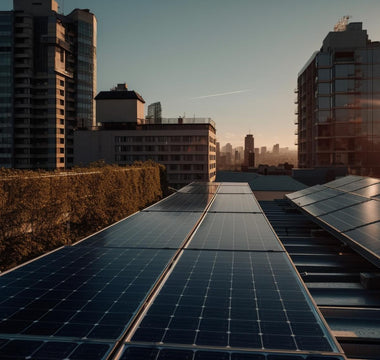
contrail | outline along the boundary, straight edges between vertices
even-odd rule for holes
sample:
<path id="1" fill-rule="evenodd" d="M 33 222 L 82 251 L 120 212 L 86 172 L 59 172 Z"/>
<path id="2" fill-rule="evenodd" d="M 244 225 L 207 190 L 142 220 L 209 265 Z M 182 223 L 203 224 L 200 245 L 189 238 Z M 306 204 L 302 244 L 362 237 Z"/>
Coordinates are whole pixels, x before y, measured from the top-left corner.
<path id="1" fill-rule="evenodd" d="M 243 90 L 239 90 L 230 92 L 220 93 L 208 95 L 201 96 L 192 98 L 193 99 L 201 99 L 213 97 L 224 96 L 234 94 L 247 92 L 253 90 L 251 89 L 245 89 Z"/>

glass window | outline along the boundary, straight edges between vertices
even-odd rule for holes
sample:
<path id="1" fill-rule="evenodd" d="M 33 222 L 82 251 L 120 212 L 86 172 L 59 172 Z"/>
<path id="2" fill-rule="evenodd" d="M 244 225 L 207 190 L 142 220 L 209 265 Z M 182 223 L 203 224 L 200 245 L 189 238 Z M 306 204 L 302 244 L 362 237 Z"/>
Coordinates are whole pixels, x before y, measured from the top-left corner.
<path id="1" fill-rule="evenodd" d="M 319 83 L 318 86 L 318 93 L 322 95 L 329 95 L 330 93 L 330 83 Z"/>
<path id="2" fill-rule="evenodd" d="M 354 64 L 337 64 L 335 67 L 335 77 L 343 77 L 343 78 L 347 77 L 351 77 L 355 75 L 355 68 Z"/>
<path id="3" fill-rule="evenodd" d="M 336 80 L 335 83 L 335 92 L 351 92 L 355 90 L 355 80 L 351 79 L 346 79 L 342 80 Z"/>
<path id="4" fill-rule="evenodd" d="M 321 109 L 329 109 L 330 107 L 330 97 L 318 97 L 318 108 Z"/>
<path id="5" fill-rule="evenodd" d="M 319 69 L 318 72 L 318 81 L 330 81 L 331 77 L 330 73 L 330 69 Z"/>

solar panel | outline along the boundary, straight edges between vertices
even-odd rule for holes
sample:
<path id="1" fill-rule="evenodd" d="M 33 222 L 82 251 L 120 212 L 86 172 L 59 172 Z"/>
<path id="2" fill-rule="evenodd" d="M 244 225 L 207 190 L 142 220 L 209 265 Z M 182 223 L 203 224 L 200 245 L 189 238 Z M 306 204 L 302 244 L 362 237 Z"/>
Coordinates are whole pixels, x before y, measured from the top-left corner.
<path id="1" fill-rule="evenodd" d="M 369 178 L 362 178 L 356 181 L 345 184 L 338 187 L 336 187 L 340 190 L 342 190 L 348 192 L 352 192 L 367 186 L 375 184 L 380 182 L 380 180 L 379 179 L 371 178 L 367 177 Z"/>
<path id="2" fill-rule="evenodd" d="M 217 191 L 219 184 L 215 183 L 204 183 L 198 182 L 196 183 L 192 183 L 178 190 L 178 192 L 183 193 L 208 193 L 213 194 Z"/>
<path id="3" fill-rule="evenodd" d="M 342 177 L 327 183 L 328 184 L 324 184 L 329 187 L 334 188 L 340 187 L 345 185 L 359 181 L 362 179 L 363 179 L 363 177 L 354 175 L 347 175 L 349 176 Z"/>
<path id="4" fill-rule="evenodd" d="M 286 254 L 282 253 L 206 251 L 185 250 L 170 276 L 163 286 L 132 337 L 131 342 L 141 342 L 155 344 L 182 344 L 190 346 L 223 347 L 233 350 L 235 348 L 248 348 L 264 351 L 269 349 L 291 354 L 293 351 L 338 352 L 334 341 L 310 301 Z"/>
<path id="5" fill-rule="evenodd" d="M 252 213 L 256 212 L 261 213 L 262 211 L 260 207 L 253 194 L 217 194 L 208 212 L 233 212 Z"/>
<path id="6" fill-rule="evenodd" d="M 377 221 L 380 219 L 380 202 L 375 200 L 371 200 L 362 203 L 351 206 L 347 208 L 330 213 L 329 214 L 320 216 L 320 219 L 336 229 L 342 232 L 344 232 L 369 223 Z"/>
<path id="7" fill-rule="evenodd" d="M 23 336 L 40 336 L 54 338 L 75 340 L 88 339 L 106 341 L 111 341 L 119 338 L 161 274 L 176 251 L 170 250 L 68 247 L 0 276 L 0 334 Z"/>
<path id="8" fill-rule="evenodd" d="M 301 197 L 317 192 L 327 189 L 325 188 L 327 187 L 319 185 L 315 185 L 315 186 L 310 187 L 299 191 L 288 194 L 285 196 L 291 200 L 294 200 Z"/>
<path id="9" fill-rule="evenodd" d="M 303 209 L 315 216 L 320 216 L 332 212 L 351 206 L 357 204 L 367 201 L 369 200 L 364 197 L 348 193 L 341 193 L 341 195 L 333 197 L 329 199 L 308 205 L 303 206 Z"/>
<path id="10" fill-rule="evenodd" d="M 343 193 L 338 190 L 334 189 L 325 188 L 324 190 L 319 191 L 300 197 L 296 198 L 294 201 L 297 205 L 302 206 L 308 205 L 314 203 L 334 197 L 339 195 Z"/>
<path id="11" fill-rule="evenodd" d="M 356 190 L 352 191 L 356 194 L 358 194 L 367 197 L 372 197 L 379 196 L 380 194 L 380 183 L 378 183 Z"/>
<path id="12" fill-rule="evenodd" d="M 289 199 L 307 213 L 321 221 L 321 225 L 331 232 L 335 232 L 340 238 L 378 267 L 380 264 L 380 247 L 378 244 L 380 213 L 380 194 L 380 179 L 355 176 L 349 176 L 344 178 L 325 184 L 329 189 L 342 191 L 342 195 L 327 197 L 311 204 L 307 198 L 302 198 L 298 197 L 297 193 L 290 194 Z"/>
<path id="13" fill-rule="evenodd" d="M 143 210 L 144 212 L 149 211 L 170 211 L 175 212 L 179 211 L 183 212 L 188 211 L 193 212 L 197 211 L 202 213 L 211 200 L 214 195 L 206 193 L 202 194 L 180 193 L 178 192 L 165 199 Z"/>
<path id="14" fill-rule="evenodd" d="M 196 212 L 140 212 L 127 218 L 81 242 L 76 246 L 88 246 L 125 247 L 173 248 L 178 249 L 199 220 L 202 213 Z"/>
<path id="15" fill-rule="evenodd" d="M 284 251 L 284 250 L 271 227 L 263 214 L 231 213 L 207 213 L 200 226 L 192 238 L 188 248 L 198 249 L 235 250 L 254 250 L 277 251 Z"/>
<path id="16" fill-rule="evenodd" d="M 71 359 L 92 360 L 97 359 L 101 360 L 106 359 L 111 350 L 112 344 L 106 343 L 92 343 L 68 341 L 68 342 L 50 340 L 48 339 L 43 340 L 21 339 L 12 339 L 0 338 L 0 352 L 2 360 L 12 360 L 20 359 L 43 360 Z"/>
<path id="17" fill-rule="evenodd" d="M 348 231 L 344 234 L 349 237 L 362 246 L 368 249 L 372 252 L 376 254 L 380 254 L 380 222 L 378 222 L 363 226 L 354 230 Z"/>
<path id="18" fill-rule="evenodd" d="M 253 192 L 252 191 L 249 185 L 247 184 L 240 183 L 239 185 L 225 185 L 225 183 L 221 183 L 220 185 L 217 193 L 220 194 L 250 194 Z"/>
<path id="19" fill-rule="evenodd" d="M 125 348 L 119 360 L 191 360 L 345 360 L 342 356 L 329 355 L 325 357 L 320 355 L 301 355 L 295 354 L 289 355 L 259 352 L 230 351 L 226 351 L 203 349 L 166 348 L 162 346 L 153 347 L 135 346 L 128 345 Z"/>

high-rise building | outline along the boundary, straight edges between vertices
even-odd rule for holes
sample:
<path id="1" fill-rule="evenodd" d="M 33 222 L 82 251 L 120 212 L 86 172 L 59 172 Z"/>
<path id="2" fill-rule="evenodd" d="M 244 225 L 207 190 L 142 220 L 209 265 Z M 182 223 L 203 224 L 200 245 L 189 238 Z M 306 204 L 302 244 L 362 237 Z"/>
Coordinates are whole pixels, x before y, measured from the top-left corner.
<path id="1" fill-rule="evenodd" d="M 245 166 L 254 167 L 255 165 L 254 156 L 254 139 L 252 134 L 248 134 L 245 138 L 244 153 L 244 164 Z M 253 155 L 249 155 L 251 152 Z M 253 165 L 252 163 L 253 161 Z"/>
<path id="2" fill-rule="evenodd" d="M 273 151 L 272 149 L 273 154 L 277 154 L 278 155 L 280 151 L 279 144 L 275 144 L 274 146 L 273 144 Z"/>
<path id="3" fill-rule="evenodd" d="M 320 51 L 315 52 L 300 72 L 298 76 L 297 93 L 297 104 L 298 164 L 299 168 L 338 167 L 346 168 L 352 174 L 380 176 L 380 43 L 370 41 L 366 30 L 362 30 L 362 23 L 348 23 L 348 17 L 344 17 L 337 25 L 324 39 Z"/>
<path id="4" fill-rule="evenodd" d="M 54 169 L 73 166 L 73 132 L 76 127 L 95 125 L 95 108 L 94 97 L 96 90 L 96 17 L 88 10 L 74 9 L 67 17 L 59 13 L 56 0 L 14 0 L 14 11 L 0 12 L 0 65 L 1 69 L 0 82 L 0 167 L 8 167 L 31 169 L 35 168 Z"/>
<path id="5" fill-rule="evenodd" d="M 160 102 L 156 102 L 149 105 L 148 106 L 147 115 L 147 119 L 154 122 L 155 123 L 161 123 L 162 117 L 162 109 L 161 104 Z"/>
<path id="6" fill-rule="evenodd" d="M 153 119 L 143 119 L 145 101 L 137 92 L 129 90 L 125 84 L 119 84 L 116 88 L 110 91 L 102 91 L 96 97 L 97 120 L 99 124 L 98 128 L 88 129 L 80 129 L 75 132 L 75 164 L 85 165 L 98 160 L 103 160 L 107 163 L 122 165 L 127 165 L 137 161 L 153 160 L 166 166 L 168 182 L 172 187 L 181 187 L 193 181 L 214 181 L 216 174 L 216 137 L 215 123 L 209 118 L 192 118 L 188 120 L 184 118 L 163 118 L 158 125 Z"/>

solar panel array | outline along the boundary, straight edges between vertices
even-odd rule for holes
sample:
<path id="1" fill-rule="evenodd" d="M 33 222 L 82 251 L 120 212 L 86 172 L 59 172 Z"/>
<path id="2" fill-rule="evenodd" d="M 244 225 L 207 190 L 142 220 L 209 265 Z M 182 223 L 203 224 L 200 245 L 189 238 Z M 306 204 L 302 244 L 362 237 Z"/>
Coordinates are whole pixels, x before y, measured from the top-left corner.
<path id="1" fill-rule="evenodd" d="M 247 185 L 237 184 L 206 184 L 196 183 L 188 186 L 172 196 L 101 231 L 75 245 L 62 248 L 0 276 L 0 359 L 66 360 L 145 359 L 247 359 L 276 360 L 288 355 L 297 360 L 336 360 L 344 358 L 309 296 L 293 265 Z"/>
<path id="2" fill-rule="evenodd" d="M 374 264 L 380 267 L 380 179 L 356 176 L 347 176 L 322 185 L 318 185 L 304 190 L 287 195 L 288 199 L 292 201 L 295 205 L 310 215 L 326 228 L 334 232 Z"/>

